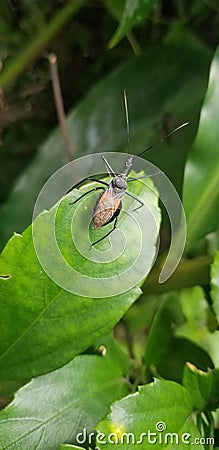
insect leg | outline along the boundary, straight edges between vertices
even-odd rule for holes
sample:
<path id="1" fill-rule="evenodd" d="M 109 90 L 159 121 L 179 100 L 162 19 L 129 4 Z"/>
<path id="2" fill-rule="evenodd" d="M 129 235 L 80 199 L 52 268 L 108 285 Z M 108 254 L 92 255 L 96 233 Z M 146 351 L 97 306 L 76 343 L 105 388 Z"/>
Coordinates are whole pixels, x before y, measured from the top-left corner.
<path id="1" fill-rule="evenodd" d="M 87 177 L 83 179 L 82 180 L 71 187 L 66 193 L 66 195 L 70 192 L 75 188 L 76 188 L 81 185 L 86 181 L 92 181 L 97 182 L 106 186 L 108 186 L 108 183 L 101 180 L 98 180 L 91 177 Z"/>
<path id="2" fill-rule="evenodd" d="M 155 175 L 163 173 L 162 171 L 158 171 L 150 175 L 147 175 L 139 177 L 133 178 L 135 177 L 131 177 L 127 179 L 127 182 L 131 181 L 135 181 L 147 178 L 150 178 Z M 133 198 L 139 203 L 142 205 L 138 207 L 133 210 L 134 211 L 135 211 L 141 208 L 144 204 L 139 198 L 128 192 L 125 192 L 125 194 L 126 194 Z M 150 186 L 149 189 L 151 189 Z M 154 192 L 153 189 L 152 191 Z"/>
<path id="3" fill-rule="evenodd" d="M 143 206 L 144 206 L 144 202 L 138 198 L 138 197 L 133 194 L 129 192 L 125 191 L 125 194 L 137 201 L 139 204 L 140 202 L 140 206 L 134 209 L 133 211 L 135 211 L 139 209 Z"/>
<path id="4" fill-rule="evenodd" d="M 117 176 L 116 175 L 114 171 L 111 167 L 110 165 L 104 156 L 105 155 L 101 155 L 101 157 L 107 169 L 109 175 Z"/>
<path id="5" fill-rule="evenodd" d="M 127 182 L 131 181 L 135 181 L 140 180 L 146 178 L 150 178 L 154 176 L 155 175 L 157 175 L 163 173 L 162 171 L 157 171 L 150 175 L 147 175 L 134 178 L 136 177 L 130 177 L 126 180 Z"/>
<path id="6" fill-rule="evenodd" d="M 103 190 L 104 189 L 101 185 L 101 187 L 97 187 L 90 190 L 85 193 L 78 198 L 73 202 L 69 203 L 71 204 L 75 204 L 76 203 L 88 194 L 94 191 L 101 189 Z"/>
<path id="7" fill-rule="evenodd" d="M 108 236 L 116 229 L 118 219 L 118 215 L 117 217 L 116 215 L 113 228 L 105 235 L 103 237 L 91 244 L 93 246 L 98 243 L 105 239 Z"/>

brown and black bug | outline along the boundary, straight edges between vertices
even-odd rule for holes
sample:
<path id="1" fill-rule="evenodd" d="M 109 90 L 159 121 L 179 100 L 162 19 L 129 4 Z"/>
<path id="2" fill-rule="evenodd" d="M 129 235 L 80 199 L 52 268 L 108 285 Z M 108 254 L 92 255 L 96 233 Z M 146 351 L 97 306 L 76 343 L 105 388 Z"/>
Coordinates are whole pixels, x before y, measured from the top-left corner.
<path id="1" fill-rule="evenodd" d="M 112 229 L 102 237 L 96 241 L 92 243 L 92 246 L 102 241 L 116 229 L 118 217 L 122 209 L 122 196 L 125 194 L 137 201 L 139 205 L 134 211 L 144 206 L 144 202 L 133 194 L 127 191 L 128 182 L 151 177 L 161 172 L 160 171 L 150 175 L 147 175 L 136 178 L 131 177 L 127 178 L 132 166 L 134 155 L 127 158 L 123 172 L 116 174 L 105 157 L 101 155 L 103 161 L 108 173 L 112 178 L 110 182 L 108 183 L 104 181 L 95 179 L 91 177 L 87 177 L 72 187 L 67 193 L 83 184 L 86 181 L 94 181 L 100 183 L 101 185 L 90 190 L 82 195 L 72 203 L 74 204 L 93 191 L 99 190 L 103 190 L 97 199 L 93 209 L 92 218 L 92 224 L 94 229 L 98 229 L 112 222 L 114 222 Z M 138 157 L 159 143 L 163 142 L 168 137 L 181 128 L 187 125 L 189 123 L 184 123 L 184 124 L 176 128 L 167 135 L 149 147 L 138 155 Z M 129 125 L 127 101 L 126 97 L 126 93 L 124 90 L 124 97 L 126 116 L 128 143 L 128 148 L 130 148 L 130 138 Z"/>
<path id="2" fill-rule="evenodd" d="M 127 178 L 127 176 L 130 171 L 132 166 L 133 156 L 130 156 L 126 161 L 124 170 L 121 174 L 116 174 L 111 167 L 109 163 L 103 155 L 101 155 L 102 158 L 108 173 L 113 176 L 112 180 L 109 183 L 89 177 L 87 177 L 72 187 L 68 192 L 82 184 L 86 181 L 95 181 L 101 184 L 102 186 L 93 188 L 81 196 L 72 203 L 74 204 L 93 191 L 99 190 L 103 190 L 97 199 L 93 209 L 92 218 L 92 224 L 94 229 L 98 229 L 114 221 L 113 228 L 101 238 L 91 244 L 94 245 L 101 241 L 111 234 L 116 228 L 118 217 L 122 208 L 122 196 L 125 194 L 137 201 L 141 205 L 134 210 L 141 208 L 144 204 L 141 200 L 132 193 L 126 191 L 128 182 L 140 179 L 138 178 Z M 147 176 L 139 178 L 146 178 Z"/>

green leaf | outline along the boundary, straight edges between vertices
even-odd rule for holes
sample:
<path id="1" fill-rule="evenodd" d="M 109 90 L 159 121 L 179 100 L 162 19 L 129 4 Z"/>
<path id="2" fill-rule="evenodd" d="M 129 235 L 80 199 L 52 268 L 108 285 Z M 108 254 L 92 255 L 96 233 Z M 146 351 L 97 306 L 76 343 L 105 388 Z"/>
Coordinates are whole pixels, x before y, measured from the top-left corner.
<path id="1" fill-rule="evenodd" d="M 218 320 L 219 320 L 219 252 L 217 252 L 217 254 L 215 256 L 214 261 L 211 267 L 211 296 L 213 300 L 213 307 L 215 312 L 216 312 Z"/>
<path id="2" fill-rule="evenodd" d="M 197 286 L 190 289 L 185 289 L 181 291 L 178 300 L 185 318 L 185 322 L 177 327 L 174 334 L 178 337 L 188 339 L 199 346 L 209 354 L 216 368 L 219 364 L 218 341 L 217 330 L 213 332 L 209 331 L 209 311 L 211 314 L 211 308 L 206 300 L 204 293 L 201 287 Z M 206 370 L 213 365 L 206 364 L 204 368 L 190 359 L 190 361 L 201 370 Z"/>
<path id="3" fill-rule="evenodd" d="M 45 450 L 58 450 L 60 443 L 68 442 L 77 443 L 77 433 L 84 433 L 84 429 L 88 435 L 103 416 L 107 415 L 108 404 L 126 395 L 128 391 L 127 384 L 123 376 L 123 371 L 109 355 L 103 357 L 94 355 L 83 355 L 76 358 L 67 365 L 49 374 L 36 378 L 18 391 L 13 402 L 0 413 L 0 431 L 1 441 L 0 446 L 1 450 L 9 448 L 19 450 L 40 449 Z"/>
<path id="4" fill-rule="evenodd" d="M 125 123 L 123 100 L 122 94 L 125 87 L 127 91 L 131 132 L 131 152 L 136 155 L 161 137 L 166 114 L 170 114 L 174 126 L 189 120 L 191 125 L 155 149 L 145 154 L 146 158 L 158 165 L 171 179 L 180 194 L 186 154 L 194 138 L 198 116 L 206 85 L 208 67 L 211 55 L 209 51 L 191 42 L 187 38 L 185 46 L 183 36 L 178 45 L 160 46 L 149 50 L 139 58 L 121 67 L 95 85 L 89 94 L 70 114 L 68 118 L 68 128 L 69 136 L 74 152 L 74 158 L 97 152 L 120 151 L 127 152 L 127 137 Z M 36 158 L 25 171 L 13 188 L 7 202 L 0 212 L 1 233 L 0 246 L 7 241 L 14 231 L 21 232 L 31 223 L 33 209 L 37 196 L 45 182 L 51 174 L 67 162 L 62 135 L 59 130 L 54 132 L 41 148 Z"/>
<path id="5" fill-rule="evenodd" d="M 125 0 L 117 0 L 115 3 L 115 0 L 104 0 L 104 3 L 111 15 L 117 19 L 117 20 L 121 20 L 120 19 L 122 15 L 123 9 L 124 11 Z"/>
<path id="6" fill-rule="evenodd" d="M 151 12 L 153 8 L 157 3 L 157 0 L 126 0 L 123 12 L 119 26 L 109 43 L 109 48 L 113 48 L 131 29 L 140 23 L 146 18 L 148 17 Z"/>
<path id="7" fill-rule="evenodd" d="M 113 332 L 109 334 L 98 338 L 94 345 L 95 350 L 104 355 L 107 354 L 105 353 L 110 354 L 110 356 L 113 360 L 117 367 L 121 367 L 121 369 L 125 374 L 126 372 L 127 374 L 130 363 L 130 361 L 126 353 L 120 348 L 119 344 L 115 339 L 113 336 Z M 91 352 L 93 348 L 94 347 L 92 347 Z"/>
<path id="8" fill-rule="evenodd" d="M 188 363 L 185 367 L 183 375 L 183 384 L 191 394 L 195 408 L 204 411 L 208 411 L 215 410 L 219 405 L 219 369 L 208 370 L 208 372 L 204 372 L 198 369 L 193 365 Z"/>
<path id="9" fill-rule="evenodd" d="M 197 137 L 188 158 L 185 169 L 184 190 L 183 194 L 184 206 L 187 218 L 187 248 L 190 249 L 192 245 L 207 233 L 218 229 L 219 219 L 219 210 L 218 206 L 219 198 L 219 154 L 218 150 L 219 130 L 218 124 L 219 118 L 219 105 L 217 100 L 219 95 L 219 47 L 217 48 L 211 67 L 208 89 L 201 112 L 200 122 Z"/>
<path id="10" fill-rule="evenodd" d="M 118 228 L 126 234 L 127 243 L 121 239 L 121 234 L 115 230 L 112 236 L 112 249 L 108 238 L 98 244 L 95 249 L 91 248 L 86 226 L 90 221 L 93 207 L 97 194 L 88 196 L 82 201 L 72 205 L 72 200 L 81 195 L 76 190 L 65 197 L 49 211 L 39 215 L 33 225 L 34 245 L 31 226 L 20 236 L 15 236 L 10 240 L 2 254 L 0 262 L 0 327 L 1 331 L 0 354 L 0 379 L 22 379 L 44 373 L 61 366 L 93 344 L 97 338 L 110 331 L 141 293 L 136 281 L 142 282 L 152 266 L 156 250 L 155 246 L 159 228 L 160 214 L 157 195 L 147 185 L 152 187 L 152 182 L 146 179 L 130 183 L 130 189 L 145 202 L 146 206 L 131 214 L 122 211 L 118 223 Z M 150 209 L 152 217 L 146 216 L 147 235 L 141 240 L 141 234 L 135 222 L 143 219 Z M 124 201 L 124 211 L 127 203 L 133 210 L 133 200 L 128 197 Z M 111 223 L 101 232 L 105 233 L 112 228 Z M 99 238 L 99 234 L 95 235 L 95 230 L 90 230 L 94 237 Z M 83 192 L 89 188 L 85 186 L 80 190 Z M 73 226 L 73 242 L 71 227 Z M 147 238 L 147 246 L 143 243 Z M 77 214 L 73 214 L 77 207 Z"/>
<path id="11" fill-rule="evenodd" d="M 184 366 L 187 361 L 191 362 L 203 370 L 213 366 L 211 359 L 207 353 L 197 344 L 182 335 L 176 337 L 176 331 L 178 327 L 183 326 L 185 319 L 179 304 L 179 297 L 174 293 L 163 296 L 163 301 L 155 317 L 148 336 L 147 341 L 145 359 L 147 365 L 147 369 L 159 374 L 160 376 L 177 381 L 181 381 Z"/>
<path id="12" fill-rule="evenodd" d="M 111 413 L 97 427 L 96 445 L 100 448 L 111 449 L 113 443 L 118 450 L 130 447 L 136 449 L 141 447 L 147 449 L 152 443 L 155 450 L 162 448 L 166 449 L 175 448 L 183 450 L 185 447 L 192 450 L 194 439 L 200 437 L 199 429 L 194 425 L 193 402 L 192 397 L 187 389 L 176 383 L 168 381 L 163 381 L 155 380 L 155 382 L 144 386 L 139 387 L 139 392 L 129 396 L 113 404 L 111 408 Z M 198 447 L 204 450 L 204 446 L 200 444 Z"/>

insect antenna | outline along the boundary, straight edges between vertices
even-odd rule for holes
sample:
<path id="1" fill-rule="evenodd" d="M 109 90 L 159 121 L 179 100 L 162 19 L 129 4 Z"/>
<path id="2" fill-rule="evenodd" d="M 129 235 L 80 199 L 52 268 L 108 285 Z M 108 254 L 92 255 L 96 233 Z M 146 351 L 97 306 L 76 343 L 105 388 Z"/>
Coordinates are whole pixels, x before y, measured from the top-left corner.
<path id="1" fill-rule="evenodd" d="M 163 142 L 172 135 L 179 130 L 183 128 L 189 124 L 189 122 L 186 122 L 177 127 L 162 138 L 149 146 L 143 151 L 139 154 L 136 156 L 140 156 L 144 153 L 150 150 L 157 145 Z"/>
<path id="2" fill-rule="evenodd" d="M 124 94 L 124 98 L 125 112 L 126 122 L 127 138 L 128 149 L 128 153 L 130 153 L 130 125 L 129 120 L 128 105 L 126 91 L 125 89 L 123 93 Z"/>

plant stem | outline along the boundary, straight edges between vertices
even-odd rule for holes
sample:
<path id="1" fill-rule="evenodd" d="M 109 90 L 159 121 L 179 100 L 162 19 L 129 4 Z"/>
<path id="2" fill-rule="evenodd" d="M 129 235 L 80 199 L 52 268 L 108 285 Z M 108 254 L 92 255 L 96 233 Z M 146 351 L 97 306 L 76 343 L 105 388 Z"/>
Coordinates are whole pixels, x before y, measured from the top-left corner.
<path id="1" fill-rule="evenodd" d="M 135 55 L 135 56 L 139 56 L 141 53 L 141 49 L 139 44 L 133 32 L 131 30 L 126 36 Z"/>
<path id="2" fill-rule="evenodd" d="M 173 290 L 179 290 L 184 288 L 191 287 L 197 285 L 205 285 L 209 283 L 210 279 L 210 265 L 213 261 L 213 257 L 209 255 L 191 259 L 182 259 L 179 265 L 173 275 L 164 283 L 159 283 L 158 280 L 161 271 L 162 265 L 161 263 L 156 264 L 154 268 L 151 272 L 144 284 L 143 289 L 145 293 L 162 293 Z"/>
<path id="3" fill-rule="evenodd" d="M 28 65 L 30 61 L 34 59 L 48 44 L 55 35 L 59 32 L 66 22 L 70 20 L 71 16 L 75 14 L 80 7 L 85 3 L 85 0 L 74 0 L 61 9 L 61 10 L 53 19 L 48 25 L 42 28 L 40 32 L 35 39 L 28 44 L 21 54 L 5 68 L 0 76 L 0 86 L 4 89 L 8 87 L 25 69 Z"/>
<path id="4" fill-rule="evenodd" d="M 214 446 L 214 420 L 213 416 L 211 412 L 207 412 L 206 415 L 207 418 L 209 423 L 209 435 L 208 437 L 210 438 L 210 442 L 208 447 L 206 447 L 210 450 L 213 450 Z"/>

